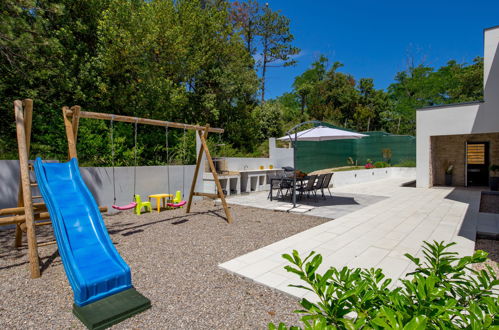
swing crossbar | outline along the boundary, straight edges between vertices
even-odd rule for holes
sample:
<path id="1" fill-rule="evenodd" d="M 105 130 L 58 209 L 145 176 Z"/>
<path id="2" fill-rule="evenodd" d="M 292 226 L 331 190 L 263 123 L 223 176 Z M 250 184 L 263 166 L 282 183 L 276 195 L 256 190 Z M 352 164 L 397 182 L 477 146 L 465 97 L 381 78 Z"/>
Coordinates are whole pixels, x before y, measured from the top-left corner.
<path id="1" fill-rule="evenodd" d="M 78 116 L 80 118 L 96 119 L 107 120 L 111 120 L 121 122 L 144 124 L 148 125 L 177 128 L 200 131 L 204 131 L 206 128 L 205 126 L 193 125 L 166 121 L 151 119 L 144 118 L 110 114 L 106 113 L 91 112 L 85 111 L 79 111 Z M 224 129 L 218 128 L 213 128 L 209 127 L 209 132 L 214 133 L 218 133 L 220 134 L 224 132 Z M 70 109 L 66 109 L 65 113 L 69 117 L 73 116 L 74 110 Z"/>

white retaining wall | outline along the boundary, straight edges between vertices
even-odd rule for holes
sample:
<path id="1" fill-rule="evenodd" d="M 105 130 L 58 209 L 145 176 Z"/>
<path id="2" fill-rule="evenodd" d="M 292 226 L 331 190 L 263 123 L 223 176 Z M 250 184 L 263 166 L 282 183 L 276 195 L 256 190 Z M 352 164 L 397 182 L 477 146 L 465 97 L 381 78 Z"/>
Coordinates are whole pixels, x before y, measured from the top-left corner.
<path id="1" fill-rule="evenodd" d="M 335 172 L 332 178 L 331 185 L 333 187 L 338 187 L 355 184 L 370 182 L 394 177 L 399 178 L 401 177 L 406 178 L 409 180 L 415 180 L 416 176 L 416 168 L 389 167 L 389 168 L 366 169 L 349 171 L 345 171 Z"/>
<path id="2" fill-rule="evenodd" d="M 113 194 L 112 167 L 80 167 L 81 174 L 88 187 L 99 205 L 106 206 L 112 212 Z M 142 200 L 147 200 L 147 195 L 158 193 L 168 193 L 168 185 L 167 166 L 138 166 L 136 174 L 137 178 L 136 189 L 136 193 L 141 195 Z M 17 199 L 19 179 L 19 164 L 17 160 L 0 160 L 0 208 L 16 207 L 17 203 Z M 133 167 L 115 167 L 116 195 L 117 199 L 116 203 L 119 205 L 129 204 L 132 200 L 133 190 Z M 177 189 L 184 193 L 184 198 L 188 197 L 195 167 L 194 165 L 189 165 L 185 166 L 169 166 L 170 176 L 170 193 L 174 194 Z M 196 187 L 197 191 L 202 191 L 202 175 L 199 175 Z M 185 168 L 185 177 L 183 180 Z"/>

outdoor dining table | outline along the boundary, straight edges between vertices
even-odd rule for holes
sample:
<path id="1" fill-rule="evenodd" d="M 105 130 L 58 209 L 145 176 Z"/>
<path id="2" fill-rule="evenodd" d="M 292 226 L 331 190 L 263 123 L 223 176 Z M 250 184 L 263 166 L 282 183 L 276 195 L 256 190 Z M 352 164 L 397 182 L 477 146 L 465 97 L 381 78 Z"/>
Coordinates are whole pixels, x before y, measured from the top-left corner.
<path id="1" fill-rule="evenodd" d="M 270 177 L 270 192 L 269 197 L 271 202 L 273 199 L 273 189 L 272 189 L 274 180 L 275 181 L 285 181 L 290 182 L 291 186 L 293 183 L 294 178 L 292 177 L 279 177 L 275 176 L 277 177 Z M 309 180 L 309 176 L 304 176 L 306 177 L 296 177 L 296 185 L 294 189 L 295 191 L 298 187 L 302 187 L 305 181 Z"/>

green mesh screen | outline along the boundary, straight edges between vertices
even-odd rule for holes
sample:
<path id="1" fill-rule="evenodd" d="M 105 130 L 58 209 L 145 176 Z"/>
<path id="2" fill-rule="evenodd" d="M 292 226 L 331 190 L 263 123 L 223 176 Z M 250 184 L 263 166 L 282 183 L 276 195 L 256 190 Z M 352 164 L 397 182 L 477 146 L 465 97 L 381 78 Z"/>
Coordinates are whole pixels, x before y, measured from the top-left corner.
<path id="1" fill-rule="evenodd" d="M 348 166 L 347 158 L 350 157 L 360 165 L 365 165 L 367 158 L 374 162 L 379 161 L 387 161 L 392 164 L 396 164 L 408 160 L 415 161 L 416 157 L 416 139 L 412 136 L 408 136 L 394 135 L 382 132 L 363 132 L 367 137 L 357 140 L 344 140 L 313 142 L 298 142 L 296 152 L 296 168 L 305 172 L 309 172 L 321 169 L 344 166 Z M 383 153 L 383 149 L 389 149 L 391 153 L 391 159 L 388 152 Z M 333 127 L 335 126 L 327 125 Z"/>

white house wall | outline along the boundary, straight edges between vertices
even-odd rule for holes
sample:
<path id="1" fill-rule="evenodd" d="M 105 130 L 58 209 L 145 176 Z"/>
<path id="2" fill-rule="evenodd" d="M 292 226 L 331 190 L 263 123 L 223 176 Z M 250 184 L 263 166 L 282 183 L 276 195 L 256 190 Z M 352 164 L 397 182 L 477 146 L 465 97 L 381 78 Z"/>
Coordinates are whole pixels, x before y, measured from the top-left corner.
<path id="1" fill-rule="evenodd" d="M 499 27 L 488 29 L 484 31 L 484 102 L 478 102 L 469 104 L 453 105 L 418 109 L 416 114 L 417 136 L 417 168 L 416 175 L 418 187 L 429 187 L 431 184 L 431 175 L 430 171 L 431 163 L 431 151 L 430 136 L 456 135 L 488 133 L 499 132 L 499 52 L 497 51 L 499 46 Z"/>

